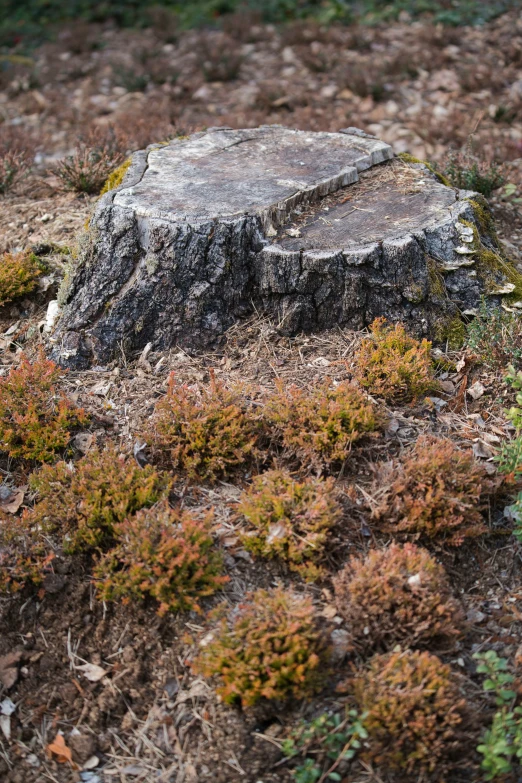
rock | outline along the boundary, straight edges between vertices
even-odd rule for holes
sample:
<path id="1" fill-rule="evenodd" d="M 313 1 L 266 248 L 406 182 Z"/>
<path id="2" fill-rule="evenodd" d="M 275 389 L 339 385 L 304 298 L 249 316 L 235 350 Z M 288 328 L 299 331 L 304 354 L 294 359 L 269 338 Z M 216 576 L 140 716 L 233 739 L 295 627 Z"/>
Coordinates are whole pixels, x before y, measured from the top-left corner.
<path id="1" fill-rule="evenodd" d="M 106 364 L 121 350 L 140 352 L 150 343 L 152 350 L 163 350 L 176 344 L 186 348 L 212 347 L 229 327 L 256 308 L 273 315 L 283 335 L 342 326 L 359 329 L 379 316 L 401 321 L 419 335 L 435 336 L 462 311 L 478 307 L 482 295 L 494 285 L 498 288 L 494 303 L 500 303 L 507 280 L 497 269 L 485 280 L 477 257 L 457 254 L 463 241 L 458 222 L 464 219 L 482 231 L 469 199 L 474 194 L 445 187 L 423 165 L 393 161 L 390 146 L 354 128 L 335 133 L 293 131 L 276 125 L 244 130 L 215 128 L 135 153 L 120 186 L 99 198 L 66 289 L 61 292 L 62 313 L 52 337 L 52 354 L 62 365 L 76 368 Z M 493 240 L 480 234 L 485 246 Z"/>

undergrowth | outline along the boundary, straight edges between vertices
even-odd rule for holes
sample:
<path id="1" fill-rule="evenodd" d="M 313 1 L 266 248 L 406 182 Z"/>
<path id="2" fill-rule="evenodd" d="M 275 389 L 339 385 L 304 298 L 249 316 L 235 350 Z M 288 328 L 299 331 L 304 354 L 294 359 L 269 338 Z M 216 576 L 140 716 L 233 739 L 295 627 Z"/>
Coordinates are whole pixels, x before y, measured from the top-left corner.
<path id="1" fill-rule="evenodd" d="M 99 583 L 99 596 L 104 600 L 122 599 L 126 604 L 131 600 L 142 600 L 148 595 L 158 602 L 158 614 L 187 610 L 201 612 L 200 599 L 214 594 L 229 579 L 222 575 L 222 557 L 214 547 L 210 531 L 211 517 L 199 521 L 188 512 L 171 508 L 165 500 L 150 509 L 145 509 L 128 518 L 124 522 L 114 525 L 114 533 L 118 544 L 106 554 L 96 566 L 95 575 Z"/>
<path id="2" fill-rule="evenodd" d="M 159 460 L 175 470 L 181 470 L 191 479 L 207 480 L 212 481 L 230 476 L 240 468 L 250 465 L 258 453 L 259 423 L 244 401 L 239 390 L 228 390 L 212 378 L 209 386 L 200 390 L 178 384 L 172 374 L 165 397 L 157 403 L 150 427 L 144 436 Z"/>
<path id="3" fill-rule="evenodd" d="M 242 541 L 246 549 L 256 555 L 267 557 L 277 557 L 288 563 L 289 568 L 295 571 L 309 581 L 317 579 L 322 573 L 321 563 L 324 559 L 329 530 L 337 523 L 342 514 L 333 480 L 310 479 L 300 482 L 284 471 L 273 470 L 256 477 L 249 489 L 243 492 L 238 510 L 250 524 L 251 529 L 242 536 Z"/>
<path id="4" fill-rule="evenodd" d="M 37 285 L 38 277 L 43 273 L 43 266 L 35 254 L 29 251 L 14 253 L 3 253 L 0 259 L 0 308 L 5 305 L 32 292 Z"/>
<path id="5" fill-rule="evenodd" d="M 68 156 L 55 165 L 53 172 L 61 181 L 64 190 L 90 194 L 99 194 L 111 173 L 123 163 L 124 155 L 114 134 L 110 133 L 105 135 L 98 131 L 93 131 L 84 139 L 80 140 L 73 155 Z"/>
<path id="6" fill-rule="evenodd" d="M 493 161 L 489 161 L 473 152 L 471 138 L 465 149 L 457 152 L 451 151 L 448 155 L 442 170 L 443 174 L 453 187 L 478 192 L 489 198 L 493 192 L 504 184 L 506 180 L 501 167 Z"/>
<path id="7" fill-rule="evenodd" d="M 509 364 L 513 364 L 518 367 L 522 366 L 522 320 L 518 314 L 504 311 L 500 309 L 490 310 L 483 300 L 476 316 L 467 328 L 467 346 L 477 357 L 482 364 L 496 370 L 502 369 Z"/>
<path id="8" fill-rule="evenodd" d="M 307 390 L 277 381 L 276 390 L 266 401 L 265 416 L 274 434 L 280 441 L 286 453 L 296 458 L 302 463 L 320 470 L 326 467 L 345 462 L 354 444 L 365 436 L 376 432 L 384 424 L 384 416 L 374 404 L 368 400 L 365 394 L 348 382 L 342 382 L 336 386 L 329 379 Z"/>
<path id="9" fill-rule="evenodd" d="M 460 605 L 452 596 L 450 586 L 443 567 L 426 551 L 408 542 L 404 545 L 392 544 L 388 549 L 371 550 L 363 560 L 353 556 L 334 580 L 335 596 L 338 612 L 344 619 L 352 640 L 359 647 L 364 649 L 389 650 L 399 643 L 414 647 L 423 647 L 440 644 L 451 646 L 460 631 L 463 615 Z"/>
<path id="10" fill-rule="evenodd" d="M 431 343 L 424 339 L 420 342 L 407 334 L 403 325 L 399 323 L 391 325 L 386 324 L 385 319 L 381 318 L 375 320 L 371 326 L 371 335 L 363 340 L 355 358 L 356 364 L 356 377 L 359 383 L 374 396 L 383 398 L 389 403 L 406 403 L 435 389 L 437 385 L 434 376 L 434 367 L 430 355 Z"/>
<path id="11" fill-rule="evenodd" d="M 70 429 L 86 424 L 87 418 L 83 410 L 78 408 L 59 390 L 57 385 L 62 377 L 62 370 L 52 361 L 47 359 L 42 354 L 32 363 L 26 356 L 22 355 L 19 366 L 11 370 L 8 376 L 0 378 L 0 450 L 5 451 L 11 458 L 39 462 L 52 462 L 56 457 L 57 452 L 63 451 L 70 441 Z"/>
<path id="12" fill-rule="evenodd" d="M 463 721 L 466 706 L 449 666 L 431 653 L 398 649 L 390 653 L 373 656 L 367 668 L 358 673 L 353 684 L 353 693 L 359 710 L 365 714 L 363 725 L 369 736 L 369 747 L 364 749 L 362 757 L 384 770 L 399 770 L 403 773 L 419 776 L 430 774 L 440 780 L 445 778 L 451 755 L 458 743 L 457 731 Z"/>
<path id="13" fill-rule="evenodd" d="M 237 703 L 247 707 L 252 706 L 262 699 L 283 700 L 310 696 L 319 688 L 324 676 L 324 666 L 322 645 L 315 621 L 315 610 L 311 599 L 281 588 L 268 591 L 261 589 L 246 595 L 244 601 L 227 613 L 209 637 L 203 638 L 201 651 L 194 665 L 196 671 L 207 677 L 216 676 L 220 682 L 216 690 L 227 704 Z M 221 613 L 227 612 L 228 606 L 222 605 Z"/>
<path id="14" fill-rule="evenodd" d="M 413 448 L 400 463 L 395 464 L 390 476 L 381 478 L 380 483 L 386 482 L 379 505 L 374 511 L 374 519 L 381 524 L 383 530 L 397 537 L 406 537 L 445 545 L 458 546 L 466 539 L 483 535 L 487 530 L 481 513 L 487 505 L 487 496 L 493 492 L 493 482 L 489 479 L 483 466 L 476 461 L 471 451 L 463 451 L 456 447 L 452 441 L 425 435 L 419 439 Z"/>

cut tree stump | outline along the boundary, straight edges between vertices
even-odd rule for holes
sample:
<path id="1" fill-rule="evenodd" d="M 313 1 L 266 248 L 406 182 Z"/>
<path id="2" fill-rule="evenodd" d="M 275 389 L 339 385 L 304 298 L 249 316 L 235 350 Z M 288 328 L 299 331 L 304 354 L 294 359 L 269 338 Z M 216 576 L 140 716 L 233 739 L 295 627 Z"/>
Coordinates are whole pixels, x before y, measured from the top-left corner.
<path id="1" fill-rule="evenodd" d="M 111 361 L 120 350 L 132 353 L 151 343 L 154 350 L 172 347 L 205 348 L 216 344 L 235 322 L 257 310 L 271 314 L 281 332 L 288 335 L 338 326 L 361 328 L 379 316 L 404 322 L 412 332 L 439 340 L 452 339 L 462 328 L 461 316 L 473 316 L 484 296 L 493 307 L 522 308 L 522 277 L 506 258 L 496 237 L 487 205 L 478 194 L 447 187 L 422 162 L 394 158 L 390 146 L 351 127 L 336 133 L 303 132 L 274 125 L 242 130 L 216 128 L 133 154 L 119 186 L 100 196 L 61 294 L 62 313 L 52 339 L 54 356 L 62 365 L 79 368 Z"/>

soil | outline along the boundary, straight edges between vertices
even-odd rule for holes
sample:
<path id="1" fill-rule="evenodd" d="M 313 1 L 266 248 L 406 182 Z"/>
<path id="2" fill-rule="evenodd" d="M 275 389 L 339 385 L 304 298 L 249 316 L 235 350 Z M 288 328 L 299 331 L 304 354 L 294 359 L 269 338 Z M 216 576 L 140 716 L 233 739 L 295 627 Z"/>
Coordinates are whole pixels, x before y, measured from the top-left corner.
<path id="1" fill-rule="evenodd" d="M 171 134 L 213 125 L 248 127 L 268 122 L 325 131 L 355 125 L 418 157 L 442 161 L 449 148 L 463 145 L 472 129 L 483 153 L 503 159 L 508 180 L 522 189 L 522 16 L 514 11 L 481 28 L 438 29 L 427 23 L 403 22 L 376 28 L 253 27 L 249 32 L 229 27 L 242 61 L 229 81 L 206 81 L 222 62 L 228 39 L 220 32 L 192 31 L 166 43 L 158 29 L 135 32 L 90 26 L 64 27 L 57 39 L 34 52 L 34 69 L 16 65 L 1 74 L 0 109 L 5 127 L 14 126 L 33 140 L 37 154 L 35 170 L 0 201 L 1 249 L 15 250 L 37 245 L 50 266 L 36 295 L 0 310 L 0 372 L 5 376 L 25 352 L 33 358 L 44 340 L 41 331 L 48 301 L 55 297 L 70 247 L 90 214 L 94 197 L 63 193 L 48 166 L 71 150 L 89 126 L 113 126 L 128 135 L 130 150 Z M 104 604 L 96 597 L 88 558 L 65 559 L 40 591 L 0 597 L 0 702 L 9 697 L 16 709 L 0 733 L 0 779 L 9 783 L 59 782 L 124 783 L 131 781 L 272 783 L 292 780 L 292 764 L 281 755 L 280 741 L 299 721 L 342 706 L 344 697 L 334 687 L 349 671 L 350 660 L 340 661 L 323 692 L 311 702 L 268 705 L 243 711 L 220 704 L 210 683 L 198 678 L 191 669 L 199 635 L 208 627 L 207 612 L 222 596 L 205 601 L 205 612 L 158 618 L 153 604 Z M 232 605 L 249 589 L 283 583 L 312 594 L 329 630 L 334 627 L 331 577 L 350 555 L 387 542 L 370 520 L 378 495 L 374 484 L 378 466 L 404 453 L 422 432 L 434 432 L 472 450 L 494 476 L 494 457 L 501 441 L 513 433 L 504 411 L 513 402 L 499 372 L 486 370 L 461 351 L 446 353 L 450 368 L 438 371 L 445 390 L 415 405 L 388 407 L 389 426 L 381 438 L 357 448 L 338 481 L 346 514 L 333 535 L 327 579 L 307 586 L 277 563 L 254 560 L 242 549 L 237 535 L 242 523 L 235 510 L 240 488 L 248 483 L 248 473 L 214 486 L 189 485 L 177 478 L 176 494 L 192 507 L 215 510 L 215 538 L 223 550 L 230 580 L 223 594 Z M 231 328 L 219 350 L 203 355 L 179 350 L 122 358 L 108 367 L 67 374 L 62 386 L 91 416 L 89 446 L 112 442 L 129 455 L 173 371 L 184 384 L 208 383 L 211 368 L 218 380 L 270 390 L 278 377 L 306 387 L 319 378 L 350 379 L 361 334 L 339 330 L 287 339 L 270 320 L 258 316 Z M 521 658 L 522 584 L 520 548 L 503 513 L 506 499 L 500 499 L 489 512 L 490 536 L 452 551 L 437 551 L 466 610 L 469 627 L 457 648 L 441 656 L 464 675 L 468 696 L 477 706 L 476 725 L 470 726 L 463 767 L 454 771 L 452 781 L 482 781 L 476 744 L 491 716 L 471 654 L 490 647 L 515 663 Z M 501 236 L 516 260 L 522 258 L 522 218 L 516 192 L 508 197 L 498 190 L 491 201 Z M 386 771 L 353 764 L 345 781 L 399 781 Z M 28 470 L 3 458 L 0 467 L 5 484 L 25 487 Z M 73 755 L 63 764 L 46 749 L 61 731 Z M 98 682 L 86 678 L 85 662 L 104 669 Z M 479 380 L 485 390 L 475 398 L 467 392 Z"/>

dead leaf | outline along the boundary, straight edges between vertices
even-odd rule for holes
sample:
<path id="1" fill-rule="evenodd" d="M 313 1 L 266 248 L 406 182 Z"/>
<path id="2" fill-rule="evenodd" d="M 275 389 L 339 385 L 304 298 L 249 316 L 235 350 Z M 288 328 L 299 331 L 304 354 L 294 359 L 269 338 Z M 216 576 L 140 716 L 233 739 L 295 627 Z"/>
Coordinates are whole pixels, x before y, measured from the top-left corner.
<path id="1" fill-rule="evenodd" d="M 487 459 L 491 458 L 495 454 L 495 450 L 490 446 L 482 440 L 478 440 L 473 444 L 473 448 L 472 448 L 474 456 L 478 458 Z"/>
<path id="2" fill-rule="evenodd" d="M 92 682 L 97 682 L 101 680 L 107 673 L 102 667 L 95 664 L 90 663 L 86 663 L 76 667 L 77 670 L 81 671 L 88 680 Z"/>
<path id="3" fill-rule="evenodd" d="M 476 381 L 472 386 L 467 389 L 467 394 L 475 400 L 479 399 L 483 395 L 485 391 L 485 387 L 483 385 L 480 381 Z"/>
<path id="4" fill-rule="evenodd" d="M 76 449 L 85 455 L 89 451 L 93 443 L 94 437 L 93 433 L 78 433 L 73 440 L 73 444 Z"/>
<path id="5" fill-rule="evenodd" d="M 72 751 L 66 744 L 63 735 L 58 733 L 52 743 L 48 744 L 46 750 L 49 757 L 56 756 L 59 763 L 69 763 L 75 769 L 77 769 L 77 765 L 72 761 Z"/>
<path id="6" fill-rule="evenodd" d="M 24 500 L 25 491 L 28 486 L 23 486 L 11 491 L 6 497 L 0 497 L 0 510 L 10 514 L 14 514 L 17 513 Z"/>
<path id="7" fill-rule="evenodd" d="M 336 606 L 332 605 L 327 605 L 323 610 L 321 613 L 322 616 L 328 619 L 332 619 L 336 616 L 337 612 Z"/>
<path id="8" fill-rule="evenodd" d="M 17 681 L 19 673 L 18 668 L 23 656 L 23 651 L 16 651 L 0 657 L 0 683 L 7 689 L 11 688 Z"/>

